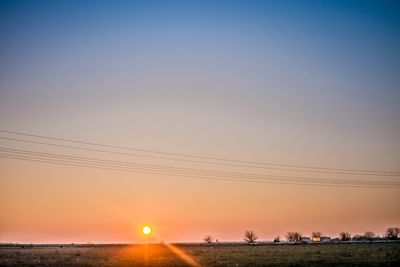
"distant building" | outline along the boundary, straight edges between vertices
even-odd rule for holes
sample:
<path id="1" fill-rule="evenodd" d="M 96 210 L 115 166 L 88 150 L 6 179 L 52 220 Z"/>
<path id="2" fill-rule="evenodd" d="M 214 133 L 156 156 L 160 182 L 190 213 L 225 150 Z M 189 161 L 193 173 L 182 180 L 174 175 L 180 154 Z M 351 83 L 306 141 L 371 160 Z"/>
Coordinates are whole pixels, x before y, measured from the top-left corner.
<path id="1" fill-rule="evenodd" d="M 311 240 L 314 242 L 320 242 L 320 237 L 311 237 Z"/>
<path id="2" fill-rule="evenodd" d="M 309 237 L 302 237 L 301 240 L 301 242 L 308 243 L 312 242 L 311 241 L 311 238 Z"/>
<path id="3" fill-rule="evenodd" d="M 332 242 L 331 237 L 323 236 L 321 237 L 320 238 L 320 242 L 331 242 L 331 240 Z"/>
<path id="4" fill-rule="evenodd" d="M 331 237 L 323 236 L 319 237 L 311 237 L 311 241 L 314 242 L 330 242 L 332 241 Z"/>

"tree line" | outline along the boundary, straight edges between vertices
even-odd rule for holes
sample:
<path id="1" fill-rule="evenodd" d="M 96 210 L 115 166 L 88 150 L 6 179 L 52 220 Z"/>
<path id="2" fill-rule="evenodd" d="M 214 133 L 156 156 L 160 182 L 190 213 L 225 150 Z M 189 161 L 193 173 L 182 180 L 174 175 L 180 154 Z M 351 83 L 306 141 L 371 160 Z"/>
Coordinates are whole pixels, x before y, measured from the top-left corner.
<path id="1" fill-rule="evenodd" d="M 370 231 L 366 231 L 363 235 L 352 235 L 348 232 L 341 232 L 338 237 L 333 240 L 342 241 L 352 241 L 350 240 L 359 241 L 369 241 L 371 242 L 375 239 L 380 238 L 374 232 Z M 386 229 L 385 234 L 380 239 L 389 240 L 400 240 L 400 227 L 390 227 Z M 285 236 L 287 242 L 294 243 L 299 243 L 304 242 L 305 238 L 302 233 L 298 232 L 288 232 Z M 252 230 L 247 230 L 244 234 L 244 238 L 243 240 L 247 243 L 251 244 L 255 243 L 258 239 L 258 235 Z M 319 242 L 323 241 L 325 238 L 321 232 L 312 232 L 310 241 Z M 208 243 L 218 242 L 218 239 L 216 239 L 210 235 L 206 235 L 203 240 Z M 279 235 L 272 241 L 275 243 L 281 242 Z"/>

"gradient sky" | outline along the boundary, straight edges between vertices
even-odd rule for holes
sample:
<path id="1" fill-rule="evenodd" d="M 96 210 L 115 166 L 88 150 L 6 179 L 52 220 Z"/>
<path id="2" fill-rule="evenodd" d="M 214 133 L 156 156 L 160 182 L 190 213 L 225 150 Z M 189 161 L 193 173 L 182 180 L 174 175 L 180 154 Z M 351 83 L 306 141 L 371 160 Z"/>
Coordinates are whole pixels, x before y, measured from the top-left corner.
<path id="1" fill-rule="evenodd" d="M 400 171 L 400 4 L 396 1 L 8 1 L 0 0 L 0 129 L 163 151 L 266 162 L 341 168 Z M 173 241 L 200 241 L 204 235 L 211 234 L 222 240 L 240 240 L 245 230 L 254 229 L 262 239 L 271 239 L 288 231 L 300 231 L 307 235 L 314 230 L 336 236 L 341 230 L 359 234 L 369 229 L 381 235 L 388 226 L 400 226 L 399 189 L 339 188 L 192 180 L 183 178 L 127 173 L 0 159 L 0 242 L 137 242 L 143 240 L 138 230 L 145 222 L 153 226 L 158 240 Z M 0 140 L 0 146 L 85 156 L 82 151 L 51 148 Z M 120 160 L 158 164 L 172 163 L 120 156 Z M 89 153 L 93 156 L 116 159 L 111 156 Z M 273 172 L 282 175 L 298 175 L 298 173 Z M 190 163 L 175 166 L 198 167 Z"/>

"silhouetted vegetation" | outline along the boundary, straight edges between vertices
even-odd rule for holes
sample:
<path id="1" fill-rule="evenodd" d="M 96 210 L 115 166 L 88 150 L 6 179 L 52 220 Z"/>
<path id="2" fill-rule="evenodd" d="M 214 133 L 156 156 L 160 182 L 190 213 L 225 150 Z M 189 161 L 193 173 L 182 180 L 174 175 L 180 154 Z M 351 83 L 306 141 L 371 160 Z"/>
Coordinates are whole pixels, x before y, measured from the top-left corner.
<path id="1" fill-rule="evenodd" d="M 296 232 L 288 232 L 286 235 L 287 241 L 290 242 L 301 242 L 303 235 L 302 237 L 302 233 Z"/>
<path id="2" fill-rule="evenodd" d="M 315 241 L 320 241 L 322 234 L 321 232 L 313 232 L 311 236 L 314 242 Z"/>
<path id="3" fill-rule="evenodd" d="M 350 233 L 346 232 L 341 232 L 339 235 L 339 239 L 342 241 L 347 241 L 351 240 L 351 236 Z"/>
<path id="4" fill-rule="evenodd" d="M 375 233 L 371 232 L 372 231 L 368 231 L 364 233 L 364 237 L 371 242 L 372 242 L 373 238 L 375 237 Z"/>
<path id="5" fill-rule="evenodd" d="M 211 235 L 206 235 L 208 236 L 205 236 L 203 240 L 207 243 L 211 243 L 215 240 L 214 239 Z"/>
<path id="6" fill-rule="evenodd" d="M 400 232 L 400 228 L 396 227 L 389 227 L 388 229 L 387 227 L 386 234 L 386 238 L 390 240 L 395 240 L 399 239 Z"/>
<path id="7" fill-rule="evenodd" d="M 251 230 L 247 230 L 244 235 L 244 241 L 245 241 L 250 244 L 255 242 L 258 238 L 258 237 L 255 232 Z"/>
<path id="8" fill-rule="evenodd" d="M 352 240 L 357 241 L 361 241 L 366 240 L 364 236 L 362 235 L 355 234 L 357 235 L 353 235 Z"/>

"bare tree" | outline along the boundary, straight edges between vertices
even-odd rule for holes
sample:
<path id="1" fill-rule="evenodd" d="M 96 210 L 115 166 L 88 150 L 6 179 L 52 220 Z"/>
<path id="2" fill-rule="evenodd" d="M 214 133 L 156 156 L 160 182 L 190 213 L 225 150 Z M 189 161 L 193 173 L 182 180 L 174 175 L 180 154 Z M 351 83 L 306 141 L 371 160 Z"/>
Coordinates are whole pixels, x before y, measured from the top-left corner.
<path id="1" fill-rule="evenodd" d="M 275 243 L 280 242 L 280 237 L 278 236 L 276 236 L 273 241 Z"/>
<path id="2" fill-rule="evenodd" d="M 255 242 L 258 238 L 258 237 L 255 232 L 251 230 L 247 230 L 244 235 L 244 241 L 245 241 L 250 244 Z"/>
<path id="3" fill-rule="evenodd" d="M 209 243 L 209 244 L 213 242 L 214 238 L 210 235 L 206 235 L 208 236 L 205 236 L 203 240 L 207 243 Z"/>
<path id="4" fill-rule="evenodd" d="M 364 233 L 364 237 L 370 241 L 371 243 L 374 237 L 375 237 L 375 233 L 371 232 L 372 231 L 368 231 Z"/>
<path id="5" fill-rule="evenodd" d="M 287 237 L 288 242 L 301 242 L 302 238 L 302 234 L 298 232 L 288 232 L 286 235 L 286 239 Z"/>
<path id="6" fill-rule="evenodd" d="M 294 234 L 296 233 L 292 232 L 289 232 L 286 234 L 286 238 L 288 242 L 295 242 L 294 239 L 295 241 Z"/>
<path id="7" fill-rule="evenodd" d="M 321 232 L 313 232 L 311 236 L 313 240 L 314 241 L 315 241 L 319 242 L 321 238 L 322 234 Z"/>
<path id="8" fill-rule="evenodd" d="M 350 233 L 346 232 L 341 232 L 339 235 L 340 240 L 343 241 L 348 241 L 352 238 L 351 237 Z"/>
<path id="9" fill-rule="evenodd" d="M 400 228 L 396 227 L 389 227 L 391 228 L 387 228 L 386 233 L 386 235 L 387 239 L 394 240 L 398 239 L 400 234 Z"/>
<path id="10" fill-rule="evenodd" d="M 295 232 L 295 241 L 297 242 L 301 242 L 303 237 L 303 234 L 298 232 Z"/>

